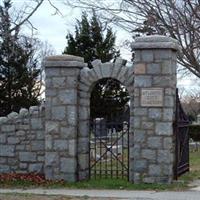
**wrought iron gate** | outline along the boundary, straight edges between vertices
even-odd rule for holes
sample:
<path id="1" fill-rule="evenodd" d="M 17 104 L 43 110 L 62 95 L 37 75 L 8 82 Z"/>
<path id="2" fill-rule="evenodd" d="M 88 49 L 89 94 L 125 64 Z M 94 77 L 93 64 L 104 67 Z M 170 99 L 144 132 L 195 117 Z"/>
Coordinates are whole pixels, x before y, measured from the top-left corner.
<path id="1" fill-rule="evenodd" d="M 102 118 L 96 118 L 91 121 L 90 138 L 90 178 L 127 178 L 128 180 L 129 166 L 129 122 L 122 122 L 111 120 L 108 121 Z"/>
<path id="2" fill-rule="evenodd" d="M 189 120 L 182 107 L 181 104 L 178 94 L 178 88 L 176 91 L 176 117 L 174 125 L 174 129 L 176 144 L 176 155 L 175 172 L 174 174 L 176 179 L 181 175 L 186 172 L 189 171 Z"/>

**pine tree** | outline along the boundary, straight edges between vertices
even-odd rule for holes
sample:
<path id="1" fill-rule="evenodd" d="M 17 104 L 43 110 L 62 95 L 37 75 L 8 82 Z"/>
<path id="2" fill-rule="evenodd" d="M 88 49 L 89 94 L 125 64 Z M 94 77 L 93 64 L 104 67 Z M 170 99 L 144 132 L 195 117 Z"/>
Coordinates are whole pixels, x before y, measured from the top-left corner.
<path id="1" fill-rule="evenodd" d="M 30 39 L 24 36 L 20 35 L 20 28 L 12 30 L 11 16 L 10 18 L 9 10 L 11 7 L 11 1 L 4 1 L 4 5 L 0 6 L 0 116 L 6 115 L 12 111 L 18 112 L 21 107 L 29 108 L 32 105 L 36 105 L 39 103 L 38 98 L 40 88 L 37 84 L 40 71 L 37 67 L 37 61 L 34 57 L 34 47 Z"/>
<path id="2" fill-rule="evenodd" d="M 113 63 L 120 53 L 115 47 L 115 42 L 116 38 L 111 28 L 108 28 L 104 31 L 102 24 L 98 19 L 96 14 L 93 10 L 93 15 L 89 21 L 87 15 L 84 11 L 82 15 L 81 21 L 77 20 L 77 24 L 75 27 L 75 32 L 74 37 L 70 32 L 67 36 L 67 46 L 64 51 L 65 54 L 70 54 L 83 57 L 85 62 L 88 63 L 88 67 L 92 68 L 91 62 L 96 59 L 101 59 L 102 63 L 107 62 L 113 60 Z M 123 112 L 124 105 L 128 102 L 129 98 L 128 94 L 124 87 L 118 81 L 111 79 L 101 79 L 94 87 L 91 96 L 91 104 L 90 102 L 91 110 L 91 118 L 104 117 L 109 118 L 110 113 L 119 113 Z"/>
<path id="3" fill-rule="evenodd" d="M 111 28 L 107 28 L 105 36 L 104 35 L 102 24 L 97 18 L 96 14 L 93 10 L 93 15 L 90 21 L 88 20 L 87 15 L 84 11 L 82 15 L 81 21 L 77 20 L 77 24 L 75 27 L 75 36 L 74 36 L 70 33 L 66 36 L 67 42 L 67 46 L 64 51 L 64 54 L 70 54 L 83 57 L 85 62 L 88 63 L 88 67 L 90 68 L 92 67 L 91 62 L 96 59 L 100 59 L 103 63 L 111 60 L 114 59 L 120 55 L 120 52 L 114 48 L 116 38 L 114 33 L 113 33 Z"/>

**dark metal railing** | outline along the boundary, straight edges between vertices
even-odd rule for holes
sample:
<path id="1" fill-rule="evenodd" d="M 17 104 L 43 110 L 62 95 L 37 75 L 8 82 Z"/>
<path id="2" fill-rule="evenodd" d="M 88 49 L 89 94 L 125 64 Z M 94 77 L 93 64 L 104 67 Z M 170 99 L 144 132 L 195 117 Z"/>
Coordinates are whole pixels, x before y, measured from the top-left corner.
<path id="1" fill-rule="evenodd" d="M 128 178 L 129 166 L 129 126 L 128 122 L 123 122 L 107 121 L 103 119 L 96 119 L 91 121 L 90 136 L 90 178 Z"/>
<path id="2" fill-rule="evenodd" d="M 189 171 L 189 124 L 190 124 L 189 120 L 182 107 L 181 104 L 178 94 L 178 90 L 177 88 L 176 95 L 176 114 L 174 126 L 174 130 L 176 145 L 175 152 L 176 150 L 176 158 L 174 174 L 174 178 L 177 179 L 178 179 L 179 176 L 188 171 Z"/>

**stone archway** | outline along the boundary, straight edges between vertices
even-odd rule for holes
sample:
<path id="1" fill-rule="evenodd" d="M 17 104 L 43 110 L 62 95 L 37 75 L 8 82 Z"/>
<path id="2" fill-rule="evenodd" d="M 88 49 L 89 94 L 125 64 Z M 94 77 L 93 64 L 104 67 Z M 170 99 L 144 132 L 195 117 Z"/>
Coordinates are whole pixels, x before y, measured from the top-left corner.
<path id="1" fill-rule="evenodd" d="M 129 132 L 130 138 L 133 138 L 133 103 L 134 81 L 134 69 L 133 65 L 129 67 L 125 66 L 126 61 L 120 58 L 118 58 L 115 63 L 103 63 L 99 60 L 92 61 L 93 69 L 83 68 L 80 73 L 79 92 L 79 114 L 78 119 L 79 117 L 78 142 L 78 171 L 79 169 L 78 175 L 80 180 L 88 178 L 89 174 L 89 137 L 90 115 L 90 97 L 91 91 L 94 85 L 100 80 L 104 78 L 110 78 L 115 79 L 125 86 L 129 93 L 130 97 L 130 128 Z M 133 147 L 133 140 L 130 139 L 129 148 Z"/>
<path id="2" fill-rule="evenodd" d="M 173 124 L 175 117 L 176 87 L 176 53 L 179 47 L 176 41 L 170 38 L 163 36 L 146 36 L 148 37 L 137 38 L 132 47 L 135 51 L 135 61 L 134 66 L 128 67 L 124 65 L 124 61 L 121 59 L 116 60 L 115 64 L 111 63 L 102 63 L 97 60 L 93 62 L 94 69 L 86 69 L 83 59 L 79 57 L 68 55 L 48 57 L 44 62 L 46 75 L 46 93 L 45 116 L 45 175 L 47 179 L 63 179 L 69 181 L 83 180 L 88 178 L 89 141 L 88 137 L 89 129 L 89 105 L 90 91 L 97 80 L 104 78 L 113 78 L 121 82 L 127 89 L 131 97 L 130 120 L 130 156 L 129 181 L 136 183 L 171 183 L 174 177 L 175 153 L 175 145 L 173 129 Z"/>

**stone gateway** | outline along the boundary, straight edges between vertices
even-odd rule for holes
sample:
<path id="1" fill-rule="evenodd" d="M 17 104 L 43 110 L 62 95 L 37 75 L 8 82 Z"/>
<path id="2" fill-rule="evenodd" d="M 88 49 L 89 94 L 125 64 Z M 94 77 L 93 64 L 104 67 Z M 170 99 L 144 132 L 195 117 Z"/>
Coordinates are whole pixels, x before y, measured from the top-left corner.
<path id="1" fill-rule="evenodd" d="M 121 82 L 127 89 L 130 95 L 130 124 L 129 133 L 130 137 L 129 142 L 129 181 L 135 183 L 171 183 L 174 177 L 175 153 L 175 147 L 173 131 L 173 122 L 175 117 L 176 97 L 176 54 L 179 47 L 176 41 L 170 38 L 163 36 L 147 36 L 136 39 L 132 46 L 136 56 L 132 66 L 126 66 L 124 60 L 118 58 L 115 63 L 102 63 L 98 60 L 92 61 L 93 69 L 88 69 L 85 64 L 82 58 L 70 55 L 54 56 L 48 57 L 44 60 L 44 64 L 46 76 L 46 91 L 45 106 L 41 107 L 32 107 L 28 110 L 22 109 L 19 114 L 12 113 L 6 117 L 0 117 L 0 173 L 15 172 L 37 172 L 44 173 L 47 179 L 56 180 L 62 179 L 73 182 L 89 178 L 89 138 L 90 98 L 91 92 L 96 82 L 104 78 L 112 78 Z"/>

